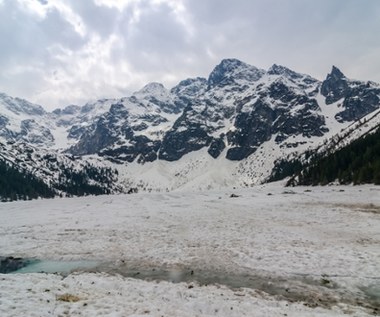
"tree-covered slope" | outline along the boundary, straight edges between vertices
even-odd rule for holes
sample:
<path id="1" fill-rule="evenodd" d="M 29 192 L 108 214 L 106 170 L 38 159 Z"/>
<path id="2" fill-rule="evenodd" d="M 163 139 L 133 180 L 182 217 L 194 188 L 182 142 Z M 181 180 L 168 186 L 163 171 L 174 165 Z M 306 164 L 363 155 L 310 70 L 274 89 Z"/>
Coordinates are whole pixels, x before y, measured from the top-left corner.
<path id="1" fill-rule="evenodd" d="M 324 185 L 336 181 L 342 184 L 360 184 L 369 183 L 380 184 L 380 126 L 375 132 L 364 136 L 341 149 L 324 157 L 318 159 L 314 159 L 311 163 L 305 166 L 296 161 L 288 164 L 287 168 L 290 169 L 293 167 L 296 174 L 289 182 L 289 184 L 308 185 Z"/>
<path id="2" fill-rule="evenodd" d="M 25 200 L 28 199 L 33 199 L 41 197 L 45 198 L 49 198 L 54 197 L 55 193 L 52 189 L 43 182 L 30 174 L 20 171 L 3 161 L 0 161 L 0 199 L 3 201 L 9 201 L 21 199 Z"/>

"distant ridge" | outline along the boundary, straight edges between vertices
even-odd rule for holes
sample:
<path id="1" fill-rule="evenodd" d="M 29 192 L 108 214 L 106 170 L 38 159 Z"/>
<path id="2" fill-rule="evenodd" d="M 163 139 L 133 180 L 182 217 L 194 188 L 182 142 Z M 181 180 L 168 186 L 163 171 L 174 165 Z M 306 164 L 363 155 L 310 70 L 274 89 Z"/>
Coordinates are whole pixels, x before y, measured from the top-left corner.
<path id="1" fill-rule="evenodd" d="M 194 190 L 232 186 L 249 186 L 268 181 L 278 161 L 296 157 L 315 152 L 351 126 L 379 110 L 380 106 L 380 86 L 375 83 L 348 79 L 335 65 L 324 81 L 320 81 L 306 74 L 300 74 L 284 66 L 274 64 L 267 71 L 229 57 L 221 61 L 206 78 L 197 77 L 183 80 L 170 90 L 159 83 L 150 83 L 131 95 L 118 99 L 104 99 L 81 106 L 72 105 L 47 113 L 42 107 L 20 99 L 0 94 L 0 139 L 3 143 L 1 155 L 21 170 L 29 173 L 63 195 L 70 194 L 107 193 L 143 190 Z M 92 176 L 86 174 L 76 181 L 77 191 L 70 191 L 60 183 L 67 182 L 69 170 L 78 176 L 83 169 L 90 171 Z M 331 143 L 331 153 L 341 147 L 337 144 Z M 108 180 L 99 176 L 107 169 Z M 364 132 L 371 128 L 361 124 L 360 129 Z M 90 190 L 90 185 L 97 186 L 103 190 Z"/>

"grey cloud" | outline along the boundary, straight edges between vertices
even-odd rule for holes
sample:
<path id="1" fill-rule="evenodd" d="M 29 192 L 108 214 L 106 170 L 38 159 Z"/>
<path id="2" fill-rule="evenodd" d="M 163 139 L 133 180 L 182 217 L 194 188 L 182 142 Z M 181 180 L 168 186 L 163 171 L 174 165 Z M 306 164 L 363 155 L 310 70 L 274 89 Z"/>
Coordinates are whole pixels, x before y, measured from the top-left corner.
<path id="1" fill-rule="evenodd" d="M 53 57 L 47 49 L 53 45 L 59 44 L 74 51 L 84 45 L 85 40 L 76 34 L 73 29 L 61 16 L 57 11 L 51 11 L 45 19 L 36 19 L 35 16 L 20 10 L 16 1 L 5 1 L 0 8 L 0 53 L 0 66 L 2 70 L 0 77 L 0 90 L 13 95 L 29 99 L 35 101 L 34 96 L 46 90 L 50 89 L 50 82 L 46 81 L 47 74 L 52 73 L 57 66 L 54 55 Z M 51 104 L 57 102 L 52 99 Z"/>
<path id="2" fill-rule="evenodd" d="M 138 23 L 130 26 L 124 25 L 128 46 L 126 47 L 128 56 L 132 57 L 134 61 L 138 63 L 134 66 L 145 70 L 153 67 L 155 69 L 161 65 L 155 63 L 158 57 L 161 61 L 172 60 L 172 56 L 190 49 L 190 44 L 186 42 L 187 34 L 186 29 L 176 21 L 166 6 L 162 6 L 154 11 L 147 8 L 143 8 L 140 19 Z M 151 56 L 154 63 L 150 62 L 149 56 Z"/>
<path id="3" fill-rule="evenodd" d="M 169 4 L 170 0 L 153 3 L 149 0 L 134 1 L 123 10 L 96 5 L 92 0 L 83 1 L 71 0 L 64 1 L 80 18 L 86 29 L 85 34 L 78 34 L 73 27 L 59 11 L 51 9 L 43 19 L 22 11 L 15 0 L 4 0 L 0 6 L 0 68 L 0 91 L 52 105 L 81 102 L 90 99 L 104 97 L 117 97 L 135 90 L 148 81 L 162 81 L 168 88 L 187 77 L 206 76 L 222 58 L 235 57 L 261 68 L 267 68 L 276 62 L 321 79 L 325 77 L 333 64 L 337 65 L 350 77 L 380 81 L 378 56 L 380 49 L 377 32 L 380 28 L 380 7 L 376 1 L 368 0 L 322 0 L 318 1 L 310 0 L 179 0 Z M 185 10 L 179 13 L 174 10 L 173 3 L 183 3 Z M 50 1 L 35 0 L 47 5 Z"/>
<path id="4" fill-rule="evenodd" d="M 119 11 L 114 8 L 102 7 L 96 5 L 91 1 L 84 1 L 72 0 L 68 1 L 75 12 L 81 16 L 84 22 L 89 29 L 93 32 L 95 32 L 104 38 L 109 36 L 114 33 L 117 29 L 121 19 L 121 15 Z"/>
<path id="5" fill-rule="evenodd" d="M 260 67 L 267 67 L 274 63 L 280 63 L 300 71 L 307 72 L 322 79 L 333 63 L 340 65 L 349 72 L 353 61 L 357 60 L 370 49 L 379 46 L 374 32 L 369 30 L 380 29 L 380 18 L 379 5 L 374 1 L 369 0 L 360 2 L 354 1 L 324 0 L 320 1 L 290 0 L 277 1 L 273 0 L 261 1 L 227 1 L 220 3 L 216 0 L 204 1 L 199 6 L 197 1 L 188 0 L 187 4 L 191 7 L 191 11 L 197 24 L 202 25 L 205 36 L 210 42 L 218 31 L 226 36 L 228 44 L 214 45 L 213 48 L 219 58 L 224 54 L 243 58 L 248 62 Z"/>
<path id="6" fill-rule="evenodd" d="M 46 18 L 42 20 L 38 20 L 33 16 L 19 11 L 15 1 L 7 1 L 0 10 L 0 43 L 2 48 L 0 51 L 0 63 L 5 64 L 14 63 L 20 65 L 30 64 L 28 65 L 40 64 L 43 62 L 48 63 L 51 58 L 46 48 L 56 43 L 63 43 L 64 46 L 74 50 L 79 48 L 85 43 L 83 39 L 75 33 L 70 25 L 55 11 L 50 12 Z"/>

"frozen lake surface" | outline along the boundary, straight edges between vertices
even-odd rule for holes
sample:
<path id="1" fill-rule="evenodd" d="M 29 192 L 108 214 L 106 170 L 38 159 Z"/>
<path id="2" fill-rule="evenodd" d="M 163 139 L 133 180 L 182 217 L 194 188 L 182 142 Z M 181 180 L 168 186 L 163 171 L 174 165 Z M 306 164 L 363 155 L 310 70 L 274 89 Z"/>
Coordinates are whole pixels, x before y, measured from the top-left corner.
<path id="1" fill-rule="evenodd" d="M 0 275 L 0 316 L 253 316 L 297 316 L 373 316 L 379 312 L 380 255 L 380 188 L 375 186 L 320 187 L 283 189 L 278 183 L 249 189 L 200 192 L 179 192 L 90 197 L 6 203 L 0 205 L 0 248 L 2 256 L 44 259 L 40 264 L 48 267 L 25 267 L 36 272 L 60 272 L 65 274 L 28 273 Z M 82 263 L 82 271 L 70 273 L 78 267 Z"/>

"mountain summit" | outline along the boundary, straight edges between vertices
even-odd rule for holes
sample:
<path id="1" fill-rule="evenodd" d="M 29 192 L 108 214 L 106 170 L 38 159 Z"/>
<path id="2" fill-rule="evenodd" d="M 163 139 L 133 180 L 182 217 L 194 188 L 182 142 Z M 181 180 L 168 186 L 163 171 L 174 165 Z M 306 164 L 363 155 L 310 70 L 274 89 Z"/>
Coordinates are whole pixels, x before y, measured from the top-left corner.
<path id="1" fill-rule="evenodd" d="M 209 76 L 208 80 L 208 84 L 212 87 L 217 85 L 221 86 L 230 84 L 239 80 L 243 80 L 254 81 L 258 80 L 265 72 L 255 67 L 236 59 L 223 59 L 220 64 L 216 66 Z"/>
<path id="2" fill-rule="evenodd" d="M 49 160 L 70 160 L 75 165 L 73 157 L 91 161 L 96 166 L 104 164 L 115 168 L 120 172 L 121 183 L 146 188 L 164 188 L 171 189 L 184 186 L 194 186 L 199 189 L 219 185 L 249 185 L 264 181 L 270 175 L 276 160 L 294 153 L 311 152 L 364 117 L 369 121 L 380 107 L 380 88 L 378 84 L 348 79 L 335 65 L 323 82 L 308 75 L 296 72 L 284 66 L 275 64 L 266 71 L 235 59 L 223 59 L 213 70 L 207 79 L 201 77 L 185 79 L 168 91 L 161 83 L 150 83 L 130 96 L 119 99 L 105 99 L 79 106 L 71 106 L 48 113 L 39 106 L 0 94 L 0 139 L 9 145 L 1 154 L 3 158 L 23 166 L 26 170 L 37 171 Z M 20 152 L 22 142 L 32 146 L 39 146 L 29 158 Z M 374 123 L 368 124 L 361 132 L 374 127 Z M 12 159 L 6 151 L 15 153 Z M 44 178 L 53 178 L 44 172 Z M 45 154 L 37 154 L 43 149 Z"/>
<path id="3" fill-rule="evenodd" d="M 339 100 L 345 96 L 349 87 L 348 81 L 344 75 L 337 67 L 333 66 L 330 74 L 328 74 L 326 78 L 321 87 L 321 91 L 322 95 L 326 97 L 326 103 L 331 104 Z"/>

